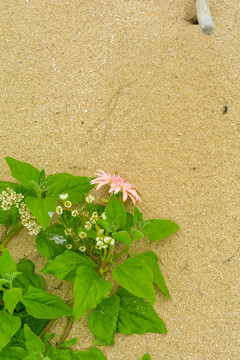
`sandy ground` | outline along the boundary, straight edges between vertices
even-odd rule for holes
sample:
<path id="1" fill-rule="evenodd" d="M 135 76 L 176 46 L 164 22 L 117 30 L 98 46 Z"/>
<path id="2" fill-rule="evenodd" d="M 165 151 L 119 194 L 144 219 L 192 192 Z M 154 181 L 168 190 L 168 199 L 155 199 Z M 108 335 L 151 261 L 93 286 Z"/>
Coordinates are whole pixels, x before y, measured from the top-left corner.
<path id="1" fill-rule="evenodd" d="M 3 157 L 9 156 L 28 162 L 39 168 L 45 168 L 47 173 L 65 171 L 77 175 L 93 175 L 98 168 L 120 173 L 124 178 L 138 187 L 143 199 L 141 208 L 146 218 L 168 218 L 178 223 L 182 229 L 175 235 L 161 242 L 139 244 L 139 251 L 153 250 L 158 254 L 163 272 L 172 296 L 172 302 L 158 292 L 155 310 L 167 323 L 168 335 L 153 334 L 126 336 L 117 334 L 115 347 L 102 348 L 108 360 L 140 360 L 145 352 L 149 352 L 154 360 L 239 360 L 237 337 L 239 330 L 239 213 L 237 207 L 239 192 L 239 94 L 240 47 L 239 36 L 239 0 L 209 1 L 216 31 L 209 37 L 203 34 L 198 25 L 190 24 L 195 15 L 194 0 L 165 1 L 155 0 L 94 0 L 71 1 L 43 0 L 7 0 L 0 3 L 1 25 L 1 97 L 0 158 L 1 180 L 13 180 Z M 15 259 L 26 256 L 36 261 L 39 269 L 45 261 L 35 253 L 34 240 L 23 232 L 8 246 Z M 75 324 L 70 336 L 80 336 L 76 349 L 84 350 L 91 346 L 93 338 L 84 318 Z M 59 283 L 50 277 L 46 288 L 53 291 Z M 69 292 L 68 285 L 63 285 L 62 292 Z M 55 331 L 59 331 L 60 323 Z"/>

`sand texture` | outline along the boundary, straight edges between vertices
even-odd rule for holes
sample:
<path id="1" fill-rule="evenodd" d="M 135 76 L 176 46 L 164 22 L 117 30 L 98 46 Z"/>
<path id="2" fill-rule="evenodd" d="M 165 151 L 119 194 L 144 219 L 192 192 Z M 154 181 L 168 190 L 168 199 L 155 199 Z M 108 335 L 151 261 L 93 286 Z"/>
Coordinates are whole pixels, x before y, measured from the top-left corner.
<path id="1" fill-rule="evenodd" d="M 164 241 L 152 243 L 141 241 L 135 251 L 142 252 L 152 250 L 159 256 L 159 263 L 172 296 L 170 301 L 157 291 L 155 310 L 166 323 L 169 334 L 117 335 L 114 347 L 101 348 L 108 360 L 140 360 L 145 352 L 149 352 L 154 360 L 236 360 L 240 358 L 238 338 L 240 330 L 239 311 L 239 177 L 240 89 L 239 82 L 240 60 L 240 11 L 239 0 L 209 1 L 215 28 L 213 35 L 207 36 L 201 32 L 199 25 L 195 25 L 195 0 L 164 1 L 158 0 L 28 0 L 5 0 L 0 3 L 1 25 L 0 55 L 1 59 L 0 81 L 1 89 L 0 164 L 1 180 L 13 181 L 4 158 L 10 156 L 30 163 L 39 169 L 44 168 L 47 174 L 64 171 L 77 175 L 92 176 L 97 169 L 120 173 L 124 179 L 136 185 L 142 196 L 141 208 L 145 218 L 171 219 L 180 225 L 180 231 Z M 7 246 L 15 260 L 25 256 L 35 261 L 40 270 L 46 261 L 36 253 L 34 238 L 23 231 Z M 75 349 L 84 350 L 92 346 L 93 337 L 86 325 L 87 321 L 85 317 L 75 324 L 69 336 L 80 336 Z M 47 289 L 68 297 L 69 286 L 64 284 L 58 289 L 59 281 L 47 276 Z M 59 332 L 61 320 L 53 331 Z"/>

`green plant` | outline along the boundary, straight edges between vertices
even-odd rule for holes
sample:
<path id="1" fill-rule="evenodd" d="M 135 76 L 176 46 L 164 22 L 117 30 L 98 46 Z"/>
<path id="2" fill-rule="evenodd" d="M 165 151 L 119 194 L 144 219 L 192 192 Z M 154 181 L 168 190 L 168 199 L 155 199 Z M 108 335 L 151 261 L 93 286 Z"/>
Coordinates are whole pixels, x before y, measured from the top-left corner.
<path id="1" fill-rule="evenodd" d="M 94 345 L 113 345 L 115 333 L 130 334 L 152 332 L 166 333 L 167 329 L 163 321 L 154 310 L 155 296 L 154 284 L 170 299 L 169 292 L 158 264 L 157 255 L 151 251 L 140 254 L 133 253 L 131 249 L 132 244 L 146 237 L 151 241 L 161 240 L 178 230 L 178 225 L 169 220 L 150 219 L 144 221 L 142 214 L 135 205 L 132 213 L 126 211 L 124 200 L 129 196 L 134 202 L 140 198 L 135 188 L 118 177 L 104 173 L 97 179 L 83 177 L 62 173 L 46 176 L 44 170 L 39 171 L 29 164 L 7 157 L 6 160 L 15 179 L 21 184 L 0 181 L 0 204 L 0 222 L 7 227 L 1 245 L 2 255 L 0 259 L 0 273 L 2 277 L 2 312 L 5 322 L 15 321 L 20 328 L 25 322 L 19 323 L 15 307 L 20 303 L 26 313 L 36 319 L 41 315 L 37 313 L 36 303 L 41 299 L 41 306 L 46 307 L 45 315 L 48 320 L 63 316 L 68 316 L 67 325 L 59 344 L 67 347 L 68 343 L 64 342 L 72 323 L 88 313 L 89 330 L 95 335 Z M 21 261 L 17 266 L 10 260 L 11 269 L 1 271 L 5 266 L 6 258 L 11 259 L 10 254 L 4 248 L 15 233 L 20 231 L 24 226 L 31 235 L 36 235 L 36 245 L 38 252 L 49 261 L 41 272 L 69 282 L 73 284 L 73 294 L 66 304 L 58 297 L 48 294 L 38 287 L 29 284 L 23 289 L 14 285 L 19 284 L 22 276 Z M 82 359 L 69 349 L 57 350 L 48 343 L 36 341 L 39 347 L 38 358 L 56 358 L 59 350 L 66 353 L 66 359 Z M 90 192 L 93 188 L 95 183 L 99 183 L 98 187 L 108 183 L 113 193 L 109 199 L 101 203 L 94 202 L 95 198 Z M 40 334 L 27 328 L 27 323 L 24 329 L 25 347 L 28 351 L 27 339 Z M 18 330 L 16 325 L 1 347 L 10 347 L 14 335 Z M 46 310 L 51 298 L 54 304 L 50 312 Z M 115 292 L 112 289 L 112 281 L 117 282 L 119 286 Z M 89 349 L 95 353 L 98 349 Z M 27 356 L 32 356 L 30 352 Z"/>

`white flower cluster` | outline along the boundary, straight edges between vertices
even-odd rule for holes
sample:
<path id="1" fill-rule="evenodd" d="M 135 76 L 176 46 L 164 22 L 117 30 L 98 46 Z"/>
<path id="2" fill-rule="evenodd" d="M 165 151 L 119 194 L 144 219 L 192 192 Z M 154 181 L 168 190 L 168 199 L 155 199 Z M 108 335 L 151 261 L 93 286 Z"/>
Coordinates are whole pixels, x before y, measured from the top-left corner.
<path id="1" fill-rule="evenodd" d="M 14 205 L 18 208 L 19 208 L 19 203 L 23 200 L 24 196 L 20 193 L 19 194 L 17 193 L 12 189 L 8 187 L 7 190 L 8 191 L 2 191 L 2 193 L 0 194 L 1 208 L 4 210 L 9 210 L 13 204 Z"/>
<path id="2" fill-rule="evenodd" d="M 116 240 L 109 236 L 105 236 L 104 233 L 104 229 L 100 229 L 98 232 L 96 239 L 96 243 L 95 247 L 98 249 L 105 249 L 110 245 L 114 245 Z"/>
<path id="3" fill-rule="evenodd" d="M 32 214 L 23 201 L 20 205 L 19 210 L 21 217 L 20 217 L 22 225 L 27 228 L 29 235 L 37 235 L 41 229 L 42 228 L 40 224 L 39 224 L 37 220 Z"/>
<path id="4" fill-rule="evenodd" d="M 96 198 L 92 195 L 91 194 L 87 195 L 85 199 L 87 203 L 92 203 L 95 199 Z"/>

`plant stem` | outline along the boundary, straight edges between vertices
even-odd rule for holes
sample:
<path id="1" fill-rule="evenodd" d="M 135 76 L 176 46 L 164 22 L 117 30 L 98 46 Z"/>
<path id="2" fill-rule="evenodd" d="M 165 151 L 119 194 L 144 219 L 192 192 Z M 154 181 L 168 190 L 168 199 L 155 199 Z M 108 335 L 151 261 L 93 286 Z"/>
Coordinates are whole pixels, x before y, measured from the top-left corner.
<path id="1" fill-rule="evenodd" d="M 115 256 L 113 260 L 115 261 L 117 259 L 122 255 L 127 252 L 128 252 L 128 251 L 130 247 L 128 247 L 126 246 L 122 251 Z"/>
<path id="2" fill-rule="evenodd" d="M 58 343 L 57 348 L 58 349 L 59 349 L 64 341 L 67 337 L 71 329 L 73 322 L 73 318 L 71 317 L 69 317 L 67 323 L 65 327 L 62 335 Z"/>
<path id="3" fill-rule="evenodd" d="M 23 225 L 21 224 L 19 224 L 17 225 L 10 230 L 6 235 L 4 239 L 0 245 L 0 251 L 3 251 L 6 246 L 11 239 L 23 228 Z"/>
<path id="4" fill-rule="evenodd" d="M 47 324 L 40 334 L 39 337 L 41 338 L 43 337 L 46 332 L 47 334 L 47 332 L 54 323 L 56 320 L 57 319 L 51 319 Z"/>
<path id="5" fill-rule="evenodd" d="M 114 247 L 114 245 L 110 247 L 108 255 L 106 259 L 102 264 L 100 269 L 104 269 L 106 265 L 107 265 L 111 258 Z"/>

